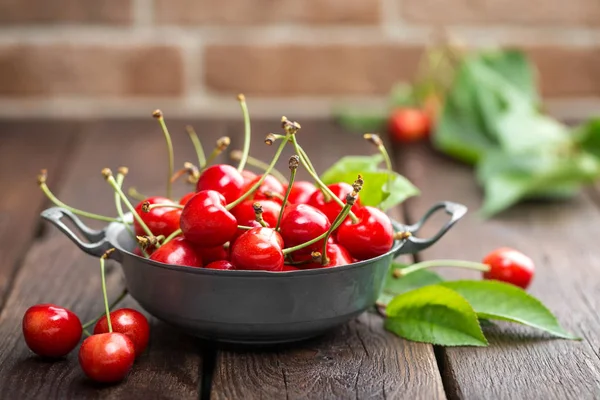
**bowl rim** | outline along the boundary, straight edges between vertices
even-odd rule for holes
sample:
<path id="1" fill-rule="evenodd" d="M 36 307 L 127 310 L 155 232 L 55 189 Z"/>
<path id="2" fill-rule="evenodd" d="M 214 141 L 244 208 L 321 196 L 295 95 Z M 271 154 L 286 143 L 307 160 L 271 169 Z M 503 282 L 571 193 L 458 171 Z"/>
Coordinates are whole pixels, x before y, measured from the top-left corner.
<path id="1" fill-rule="evenodd" d="M 164 263 L 141 257 L 123 248 L 117 239 L 118 235 L 127 228 L 121 223 L 112 222 L 106 228 L 106 238 L 111 245 L 117 249 L 121 253 L 138 259 L 144 263 L 152 266 L 184 273 L 219 276 L 255 277 L 260 278 L 288 277 L 291 275 L 318 275 L 336 273 L 363 267 L 394 254 L 406 243 L 406 239 L 402 240 L 394 240 L 392 248 L 387 252 L 371 259 L 361 261 L 341 266 L 310 269 L 300 269 L 296 271 L 276 271 L 254 270 L 223 270 L 209 269 L 202 267 L 181 266 L 177 265 Z M 395 232 L 406 230 L 407 226 L 396 221 L 390 218 L 393 228 Z"/>

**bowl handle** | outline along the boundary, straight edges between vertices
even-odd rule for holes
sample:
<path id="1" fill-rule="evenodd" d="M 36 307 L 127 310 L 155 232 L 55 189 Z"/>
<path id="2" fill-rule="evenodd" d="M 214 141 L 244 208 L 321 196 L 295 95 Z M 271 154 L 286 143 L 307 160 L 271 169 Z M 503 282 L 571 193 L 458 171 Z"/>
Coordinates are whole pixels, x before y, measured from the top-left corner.
<path id="1" fill-rule="evenodd" d="M 406 239 L 405 243 L 396 251 L 395 256 L 402 254 L 413 254 L 423 250 L 429 247 L 435 243 L 459 220 L 467 213 L 467 206 L 452 202 L 446 201 L 444 202 L 436 203 L 428 210 L 418 222 L 413 225 L 407 226 L 407 231 L 411 233 L 410 237 Z M 451 217 L 439 230 L 434 236 L 425 239 L 416 237 L 416 234 L 429 218 L 438 211 L 443 209 Z"/>
<path id="2" fill-rule="evenodd" d="M 104 230 L 94 230 L 88 227 L 74 214 L 69 210 L 59 207 L 52 207 L 41 212 L 41 217 L 52 223 L 82 250 L 88 254 L 99 257 L 107 250 L 112 247 L 106 238 Z M 61 219 L 66 216 L 75 225 L 77 229 L 90 243 L 83 242 Z"/>

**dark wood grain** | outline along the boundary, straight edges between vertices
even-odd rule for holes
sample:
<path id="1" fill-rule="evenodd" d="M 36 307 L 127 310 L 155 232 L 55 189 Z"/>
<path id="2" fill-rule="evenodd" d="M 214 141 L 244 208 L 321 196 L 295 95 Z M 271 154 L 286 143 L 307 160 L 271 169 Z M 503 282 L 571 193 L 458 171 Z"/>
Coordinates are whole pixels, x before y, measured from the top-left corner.
<path id="1" fill-rule="evenodd" d="M 28 398 L 53 399 L 76 398 L 130 398 L 193 399 L 199 397 L 202 370 L 201 343 L 150 317 L 151 338 L 148 350 L 137 360 L 131 373 L 122 384 L 107 387 L 92 384 L 83 374 L 77 362 L 77 349 L 63 361 L 51 363 L 41 361 L 27 349 L 20 333 L 20 321 L 26 308 L 39 302 L 51 302 L 71 308 L 85 322 L 102 312 L 102 302 L 98 260 L 84 254 L 53 227 L 48 227 L 46 234 L 37 241 L 27 255 L 14 284 L 14 288 L 0 317 L 0 398 Z M 80 148 L 57 194 L 63 201 L 86 210 L 109 214 L 114 213 L 113 196 L 99 173 L 102 168 L 108 166 L 115 170 L 122 164 L 130 168 L 129 182 L 150 194 L 163 194 L 166 174 L 166 156 L 162 136 L 155 121 L 146 123 L 120 121 L 92 124 L 87 127 Z M 194 155 L 180 121 L 171 128 L 180 164 Z M 107 278 L 110 298 L 114 298 L 124 286 L 119 267 L 112 262 Z M 206 128 L 207 138 L 213 140 L 224 131 L 224 124 L 215 123 L 203 123 L 199 130 Z M 121 305 L 141 309 L 133 299 L 129 298 Z M 180 194 L 189 189 L 182 183 L 177 187 Z"/>
<path id="2" fill-rule="evenodd" d="M 490 220 L 483 221 L 475 214 L 481 203 L 481 194 L 470 168 L 437 155 L 423 147 L 410 147 L 398 155 L 408 176 L 423 192 L 419 198 L 408 202 L 409 215 L 414 219 L 420 217 L 430 205 L 439 200 L 451 200 L 467 205 L 471 213 L 437 244 L 419 256 L 423 259 L 453 258 L 480 261 L 487 252 L 501 246 L 513 247 L 531 256 L 538 268 L 530 292 L 544 302 L 557 316 L 566 329 L 584 338 L 582 342 L 552 339 L 536 330 L 508 323 L 497 323 L 494 328 L 485 330 L 491 345 L 486 348 L 447 348 L 440 351 L 446 390 L 449 398 L 474 399 L 490 398 L 499 399 L 520 398 L 527 399 L 591 399 L 600 397 L 600 317 L 600 259 L 597 252 L 597 241 L 600 223 L 600 212 L 585 193 L 571 201 L 554 203 L 532 202 L 520 205 Z M 450 278 L 479 278 L 479 273 L 443 270 L 441 273 Z M 423 230 L 423 235 L 432 234 L 442 221 L 443 217 L 434 221 Z"/>
<path id="3" fill-rule="evenodd" d="M 3 304 L 12 279 L 21 259 L 35 235 L 40 222 L 38 214 L 46 202 L 45 196 L 36 185 L 36 177 L 41 168 L 50 168 L 58 172 L 50 179 L 50 183 L 57 182 L 58 178 L 68 163 L 70 151 L 74 146 L 74 136 L 79 129 L 79 124 L 42 121 L 33 122 L 13 121 L 5 121 L 0 124 L 0 185 L 2 192 L 0 199 L 0 310 Z"/>
<path id="4" fill-rule="evenodd" d="M 381 317 L 364 313 L 360 318 L 323 337 L 316 338 L 300 344 L 283 346 L 270 350 L 244 351 L 222 348 L 217 354 L 211 397 L 215 399 L 295 398 L 377 398 L 436 399 L 445 397 L 432 346 L 405 341 L 384 330 Z M 303 128 L 296 136 L 308 153 L 318 171 L 323 171 L 342 156 L 371 154 L 375 150 L 359 136 L 346 133 L 329 122 L 300 122 Z M 273 121 L 253 124 L 254 139 L 251 147 L 253 156 L 269 161 L 275 149 L 261 143 L 265 133 L 280 131 L 278 118 Z M 281 171 L 287 174 L 287 160 L 293 152 L 291 147 L 285 151 L 279 164 Z M 305 171 L 300 170 L 299 179 L 307 178 Z M 240 129 L 236 125 L 232 130 Z"/>

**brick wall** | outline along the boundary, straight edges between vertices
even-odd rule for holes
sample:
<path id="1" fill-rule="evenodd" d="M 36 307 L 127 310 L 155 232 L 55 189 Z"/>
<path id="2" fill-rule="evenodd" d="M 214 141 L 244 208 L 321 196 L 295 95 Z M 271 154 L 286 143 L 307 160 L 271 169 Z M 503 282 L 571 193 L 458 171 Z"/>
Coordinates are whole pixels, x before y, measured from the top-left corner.
<path id="1" fill-rule="evenodd" d="M 473 47 L 505 45 L 520 46 L 529 52 L 540 68 L 544 93 L 551 111 L 558 115 L 583 116 L 600 107 L 600 0 L 159 0 L 0 0 L 0 116 L 113 116 L 148 115 L 151 109 L 160 107 L 169 115 L 239 115 L 234 95 L 241 91 L 247 96 L 252 114 L 261 116 L 298 115 L 326 115 L 337 100 L 377 106 L 394 81 L 411 78 L 423 47 L 429 42 L 436 27 L 444 26 L 451 35 Z"/>

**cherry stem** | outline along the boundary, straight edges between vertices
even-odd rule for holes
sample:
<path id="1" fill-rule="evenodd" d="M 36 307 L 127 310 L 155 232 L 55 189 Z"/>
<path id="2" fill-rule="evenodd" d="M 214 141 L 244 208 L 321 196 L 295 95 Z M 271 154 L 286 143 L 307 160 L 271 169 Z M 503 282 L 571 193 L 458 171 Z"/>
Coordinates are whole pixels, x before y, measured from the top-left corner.
<path id="1" fill-rule="evenodd" d="M 199 168 L 202 169 L 206 164 L 206 159 L 204 150 L 200 140 L 197 134 L 191 125 L 187 125 L 186 130 L 194 147 L 195 151 L 197 155 Z"/>
<path id="2" fill-rule="evenodd" d="M 260 203 L 256 202 L 254 203 L 253 204 L 253 208 L 255 215 L 255 219 L 261 226 L 265 227 L 269 226 L 268 225 L 264 220 L 262 216 L 263 212 L 262 206 Z"/>
<path id="3" fill-rule="evenodd" d="M 144 212 L 148 212 L 153 209 L 156 208 L 168 207 L 172 208 L 183 209 L 184 207 L 183 205 L 177 204 L 170 204 L 166 203 L 156 204 L 150 204 L 147 202 L 142 205 L 142 211 Z"/>
<path id="4" fill-rule="evenodd" d="M 430 260 L 417 263 L 404 268 L 395 269 L 392 275 L 396 278 L 400 278 L 420 270 L 436 267 L 454 267 L 475 270 L 485 272 L 489 272 L 490 266 L 486 264 L 475 262 L 460 260 L 441 259 L 439 260 Z"/>
<path id="5" fill-rule="evenodd" d="M 86 330 L 88 329 L 82 329 L 83 333 L 88 337 L 92 336 L 92 334 L 88 331 Z"/>
<path id="6" fill-rule="evenodd" d="M 153 113 L 153 117 L 157 119 L 161 127 L 166 141 L 168 153 L 168 169 L 167 188 L 167 192 L 166 197 L 171 199 L 172 193 L 172 185 L 171 178 L 174 173 L 174 156 L 173 147 L 170 135 L 164 120 L 163 112 L 159 110 L 155 110 Z"/>
<path id="7" fill-rule="evenodd" d="M 114 196 L 117 213 L 120 219 L 123 221 L 125 220 L 124 214 L 122 208 L 122 204 L 120 196 L 115 192 Z M 127 175 L 128 171 L 127 167 L 120 167 L 116 179 L 116 184 L 121 188 L 122 188 L 125 176 Z M 123 223 L 125 227 L 132 237 L 135 238 L 135 233 L 127 223 Z M 146 258 L 149 256 L 142 246 L 139 247 L 141 251 Z"/>
<path id="8" fill-rule="evenodd" d="M 300 160 L 311 176 L 322 191 L 326 202 L 333 200 L 340 206 L 344 207 L 343 201 L 336 196 L 321 180 L 315 171 L 310 168 L 307 161 L 303 155 L 302 157 L 302 151 L 294 135 L 291 139 L 293 143 L 297 153 L 301 155 Z M 354 213 L 350 210 L 349 215 L 353 223 L 357 223 L 358 219 Z"/>
<path id="9" fill-rule="evenodd" d="M 202 170 L 207 169 L 208 165 L 212 163 L 216 157 L 220 155 L 223 151 L 227 149 L 231 142 L 229 137 L 225 136 L 223 136 L 217 140 L 215 148 L 213 150 L 209 156 Z"/>
<path id="10" fill-rule="evenodd" d="M 100 258 L 102 289 L 103 295 L 105 308 L 105 312 L 107 320 L 108 329 L 111 334 L 113 332 L 110 314 L 110 308 L 108 302 L 106 287 L 105 270 L 105 259 L 116 249 L 112 248 L 104 253 Z"/>
<path id="11" fill-rule="evenodd" d="M 161 245 L 164 245 L 179 235 L 182 234 L 182 230 L 180 229 L 178 229 L 165 238 Z"/>
<path id="12" fill-rule="evenodd" d="M 46 170 L 42 170 L 38 177 L 38 183 L 40 188 L 50 201 L 57 206 L 64 208 L 70 211 L 75 214 L 88 218 L 101 221 L 108 222 L 120 222 L 125 223 L 122 219 L 114 218 L 96 214 L 77 209 L 66 204 L 57 198 L 50 190 L 46 183 L 46 178 L 47 174 Z"/>
<path id="13" fill-rule="evenodd" d="M 282 203 L 285 197 L 280 194 L 272 191 L 268 190 L 266 191 L 264 191 L 261 193 L 267 197 L 267 199 L 272 199 L 274 198 L 280 200 Z"/>
<path id="14" fill-rule="evenodd" d="M 262 176 L 253 186 L 237 199 L 224 207 L 228 210 L 230 210 L 242 202 L 259 188 L 274 167 L 278 160 L 284 148 L 287 143 L 290 136 L 294 137 L 293 134 L 286 134 L 286 140 L 282 141 L 274 157 Z"/>
<path id="15" fill-rule="evenodd" d="M 248 165 L 261 169 L 263 171 L 267 169 L 269 165 L 261 160 L 255 158 L 249 155 L 246 160 Z M 279 171 L 275 168 L 273 168 L 270 173 L 274 177 L 283 183 L 287 183 L 287 178 Z M 230 153 L 230 158 L 234 161 L 239 161 L 242 156 L 242 152 L 238 150 L 235 150 Z"/>
<path id="16" fill-rule="evenodd" d="M 242 110 L 244 121 L 244 143 L 242 155 L 240 162 L 237 169 L 240 173 L 244 168 L 248 158 L 250 146 L 251 132 L 251 127 L 249 114 L 244 94 L 239 94 L 238 99 Z"/>
<path id="17" fill-rule="evenodd" d="M 128 190 L 128 195 L 133 198 L 137 200 L 142 201 L 150 197 L 140 193 L 139 193 L 135 187 L 130 187 Z"/>
<path id="18" fill-rule="evenodd" d="M 383 142 L 378 134 L 370 133 L 363 134 L 363 138 L 371 143 L 377 147 L 380 153 L 383 157 L 388 171 L 388 189 L 391 189 L 392 178 L 393 168 L 391 160 L 387 151 L 383 143 Z"/>
<path id="19" fill-rule="evenodd" d="M 294 155 L 289 158 L 288 166 L 290 170 L 290 179 L 284 196 L 276 225 L 275 230 L 278 231 L 279 229 L 284 212 L 286 206 L 292 189 L 298 167 L 299 166 L 300 158 L 298 155 Z"/>
<path id="20" fill-rule="evenodd" d="M 172 184 L 173 183 L 182 176 L 187 173 L 188 175 L 188 183 L 193 184 L 197 182 L 200 174 L 198 167 L 189 162 L 185 162 L 183 168 L 177 171 L 172 175 L 170 179 Z"/>
<path id="21" fill-rule="evenodd" d="M 111 187 L 118 193 L 121 199 L 126 206 L 140 225 L 144 231 L 148 236 L 154 236 L 151 231 L 136 211 L 131 202 L 130 202 L 117 184 L 114 178 L 110 169 L 106 168 L 102 170 L 102 174 Z"/>
<path id="22" fill-rule="evenodd" d="M 117 305 L 125 298 L 128 293 L 128 289 L 123 289 L 123 290 L 117 299 L 116 299 L 111 303 L 109 307 L 111 311 Z M 85 329 L 93 325 L 94 324 L 105 315 L 105 312 L 104 312 L 92 320 L 89 321 L 82 325 L 82 328 Z"/>

